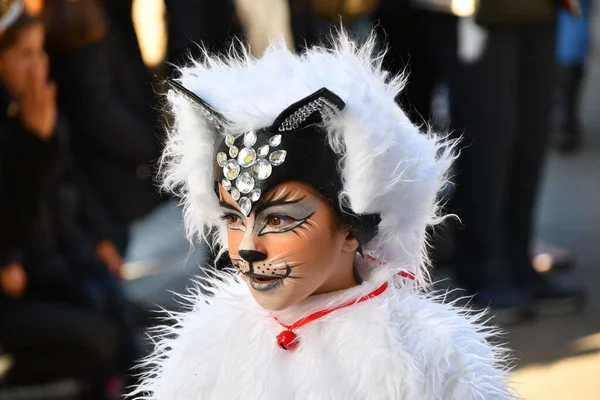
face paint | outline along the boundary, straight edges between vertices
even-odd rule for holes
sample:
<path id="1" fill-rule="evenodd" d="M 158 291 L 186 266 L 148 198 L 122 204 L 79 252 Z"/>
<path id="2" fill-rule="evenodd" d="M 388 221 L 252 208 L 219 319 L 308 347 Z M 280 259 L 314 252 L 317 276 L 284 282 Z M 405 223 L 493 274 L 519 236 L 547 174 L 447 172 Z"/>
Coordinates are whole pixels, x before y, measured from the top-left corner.
<path id="1" fill-rule="evenodd" d="M 344 253 L 343 245 L 347 238 L 347 231 L 339 226 L 329 202 L 308 184 L 297 182 L 286 182 L 275 187 L 264 195 L 257 203 L 251 214 L 247 217 L 242 213 L 234 199 L 220 186 L 219 191 L 224 220 L 228 230 L 228 246 L 232 263 L 249 286 L 256 301 L 265 308 L 275 310 L 286 308 L 313 294 L 321 293 L 323 287 L 330 287 L 332 280 L 339 280 L 339 269 L 341 264 L 345 263 L 348 269 L 348 254 Z"/>
<path id="2" fill-rule="evenodd" d="M 176 81 L 169 80 L 168 84 L 176 92 L 191 103 L 207 123 L 218 133 L 217 146 L 213 161 L 213 181 L 219 186 L 220 198 L 233 199 L 227 204 L 236 206 L 243 216 L 249 217 L 259 201 L 276 187 L 291 182 L 304 182 L 327 199 L 336 199 L 343 190 L 343 180 L 339 166 L 341 161 L 339 152 L 332 148 L 324 123 L 343 114 L 346 107 L 345 103 L 338 95 L 324 87 L 290 105 L 279 113 L 271 125 L 249 130 L 235 132 L 231 130 L 233 124 L 227 117 L 199 96 Z M 331 205 L 358 241 L 364 246 L 376 236 L 381 219 L 378 213 L 356 214 L 349 206 L 338 201 L 331 201 Z"/>

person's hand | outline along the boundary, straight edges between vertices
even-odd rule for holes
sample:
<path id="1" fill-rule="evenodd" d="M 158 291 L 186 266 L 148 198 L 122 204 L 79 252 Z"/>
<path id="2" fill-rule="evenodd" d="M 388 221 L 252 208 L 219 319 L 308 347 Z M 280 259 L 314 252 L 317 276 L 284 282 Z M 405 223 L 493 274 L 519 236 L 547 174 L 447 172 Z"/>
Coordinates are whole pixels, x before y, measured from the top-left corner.
<path id="1" fill-rule="evenodd" d="M 8 265 L 0 267 L 0 287 L 5 294 L 12 297 L 20 297 L 24 293 L 27 283 L 27 276 L 21 264 L 17 263 L 13 263 Z"/>
<path id="2" fill-rule="evenodd" d="M 96 257 L 100 260 L 105 263 L 109 271 L 116 276 L 120 278 L 121 276 L 121 269 L 123 265 L 123 260 L 116 247 L 113 242 L 108 240 L 104 240 L 99 242 L 96 246 Z"/>
<path id="3" fill-rule="evenodd" d="M 32 64 L 28 71 L 27 85 L 26 89 L 19 100 L 23 125 L 41 140 L 49 140 L 52 136 L 55 126 L 57 118 L 57 112 L 56 95 L 57 89 L 55 84 L 48 81 L 48 57 L 44 55 L 36 62 Z"/>

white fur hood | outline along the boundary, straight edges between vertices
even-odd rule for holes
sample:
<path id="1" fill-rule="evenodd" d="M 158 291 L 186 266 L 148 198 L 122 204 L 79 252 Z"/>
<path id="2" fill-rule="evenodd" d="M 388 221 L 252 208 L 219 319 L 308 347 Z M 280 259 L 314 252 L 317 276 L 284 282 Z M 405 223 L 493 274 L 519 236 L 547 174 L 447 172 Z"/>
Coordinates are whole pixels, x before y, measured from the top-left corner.
<path id="1" fill-rule="evenodd" d="M 425 246 L 428 225 L 434 225 L 441 220 L 436 197 L 439 190 L 446 182 L 446 173 L 453 159 L 453 144 L 412 124 L 394 100 L 403 87 L 404 77 L 392 75 L 382 68 L 382 55 L 377 52 L 374 37 L 361 47 L 354 43 L 344 33 L 333 39 L 333 48 L 312 48 L 300 54 L 291 53 L 281 42 L 272 44 L 261 59 L 254 59 L 245 49 L 234 47 L 228 55 L 219 56 L 207 54 L 187 67 L 181 68 L 179 82 L 229 120 L 224 132 L 218 132 L 196 105 L 182 94 L 172 90 L 168 96 L 175 123 L 170 127 L 161 164 L 163 188 L 181 196 L 188 237 L 202 237 L 207 228 L 220 228 L 219 244 L 226 249 L 226 235 L 217 198 L 214 194 L 213 166 L 217 147 L 223 140 L 226 133 L 236 136 L 252 130 L 270 126 L 284 109 L 320 89 L 326 88 L 340 97 L 346 105 L 344 111 L 327 120 L 324 126 L 329 143 L 339 157 L 343 189 L 339 196 L 356 214 L 377 213 L 382 217 L 376 237 L 362 247 L 377 258 L 413 272 L 419 285 L 427 281 Z"/>
<path id="2" fill-rule="evenodd" d="M 212 297 L 195 296 L 193 311 L 178 316 L 175 326 L 162 328 L 155 354 L 145 362 L 146 378 L 134 394 L 135 399 L 176 400 L 220 399 L 226 400 L 309 399 L 374 399 L 436 400 L 505 399 L 514 398 L 506 381 L 506 373 L 498 363 L 504 353 L 487 342 L 488 333 L 472 317 L 468 317 L 453 307 L 416 294 L 408 287 L 390 285 L 382 295 L 337 311 L 296 331 L 301 342 L 296 350 L 285 351 L 276 346 L 276 335 L 283 330 L 270 313 L 256 304 L 244 283 L 231 275 L 217 284 Z M 289 325 L 309 313 L 365 295 L 381 285 L 382 281 L 374 276 L 356 288 L 315 297 L 277 316 Z"/>
<path id="3" fill-rule="evenodd" d="M 363 247 L 364 251 L 387 263 L 363 278 L 364 283 L 353 289 L 312 297 L 276 316 L 289 325 L 303 316 L 369 293 L 403 268 L 415 275 L 415 281 L 397 286 L 392 283 L 382 295 L 340 310 L 296 330 L 301 342 L 297 350 L 285 351 L 276 346 L 276 336 L 283 330 L 270 313 L 257 306 L 246 285 L 229 275 L 214 281 L 211 298 L 197 293 L 191 299 L 192 311 L 175 316 L 177 323 L 158 332 L 156 353 L 143 364 L 148 373 L 135 394 L 137 399 L 170 400 L 289 400 L 354 399 L 434 400 L 511 399 L 501 364 L 505 353 L 487 342 L 491 332 L 480 325 L 477 318 L 420 292 L 427 286 L 426 228 L 441 221 L 436 195 L 446 181 L 446 173 L 453 159 L 453 145 L 413 125 L 395 102 L 405 78 L 385 72 L 374 38 L 361 47 L 341 33 L 331 49 L 313 48 L 297 56 L 280 43 L 272 45 L 261 59 L 255 59 L 242 50 L 221 58 L 208 55 L 181 71 L 180 83 L 228 119 L 227 133 L 237 135 L 272 124 L 275 117 L 291 104 L 324 87 L 337 94 L 346 104 L 345 110 L 323 126 L 331 146 L 341 159 L 340 169 L 344 187 L 340 195 L 356 213 L 379 213 L 382 219 L 377 236 Z M 213 165 L 216 147 L 224 137 L 186 97 L 171 91 L 169 99 L 174 117 L 162 160 L 163 187 L 181 196 L 188 236 L 201 236 L 211 228 L 218 228 L 221 251 L 226 250 L 226 232 L 214 187 Z"/>

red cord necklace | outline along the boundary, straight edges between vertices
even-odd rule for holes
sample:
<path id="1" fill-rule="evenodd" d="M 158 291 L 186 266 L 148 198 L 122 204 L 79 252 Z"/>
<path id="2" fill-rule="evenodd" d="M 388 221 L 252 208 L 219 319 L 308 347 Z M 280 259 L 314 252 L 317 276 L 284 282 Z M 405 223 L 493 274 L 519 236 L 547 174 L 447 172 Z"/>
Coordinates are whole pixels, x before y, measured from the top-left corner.
<path id="1" fill-rule="evenodd" d="M 386 282 L 373 291 L 355 300 L 352 300 L 331 308 L 318 311 L 303 318 L 290 325 L 282 323 L 277 317 L 273 316 L 273 317 L 285 330 L 280 333 L 276 336 L 278 346 L 284 350 L 292 350 L 296 348 L 300 341 L 294 331 L 304 326 L 333 312 L 346 307 L 363 302 L 370 299 L 378 296 L 386 290 L 388 286 L 388 282 Z M 414 275 L 406 271 L 402 271 L 398 274 L 409 279 L 414 279 Z"/>

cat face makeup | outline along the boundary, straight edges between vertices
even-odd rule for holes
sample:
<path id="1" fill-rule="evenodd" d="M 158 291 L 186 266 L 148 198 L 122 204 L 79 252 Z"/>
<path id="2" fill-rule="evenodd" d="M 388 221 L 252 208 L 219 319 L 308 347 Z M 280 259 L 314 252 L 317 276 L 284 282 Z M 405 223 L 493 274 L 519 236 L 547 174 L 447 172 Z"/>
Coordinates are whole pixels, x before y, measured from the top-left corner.
<path id="1" fill-rule="evenodd" d="M 327 199 L 337 214 L 351 230 L 353 235 L 364 245 L 370 241 L 377 233 L 380 220 L 379 213 L 355 214 L 348 205 L 339 201 L 339 195 L 342 190 L 343 180 L 340 171 L 340 158 L 330 145 L 328 135 L 324 128 L 326 122 L 343 112 L 345 104 L 341 98 L 326 88 L 321 89 L 292 104 L 281 112 L 270 126 L 243 132 L 233 132 L 228 128 L 231 124 L 225 116 L 191 91 L 174 81 L 168 81 L 171 87 L 190 101 L 207 122 L 211 125 L 220 136 L 213 161 L 213 177 L 216 184 L 228 193 L 243 216 L 248 217 L 265 194 L 280 184 L 293 181 L 306 183 Z"/>
<path id="2" fill-rule="evenodd" d="M 219 185 L 219 194 L 223 218 L 227 226 L 229 253 L 233 264 L 249 287 L 254 298 L 262 307 L 272 310 L 282 310 L 312 295 L 337 290 L 336 285 L 348 284 L 340 279 L 340 266 L 347 267 L 350 259 L 350 265 L 357 245 L 348 247 L 348 243 L 357 241 L 348 238 L 348 231 L 338 224 L 335 214 L 329 202 L 316 190 L 307 184 L 299 182 L 286 182 L 272 188 L 258 201 L 250 214 L 246 217 L 237 203 L 223 187 Z"/>

